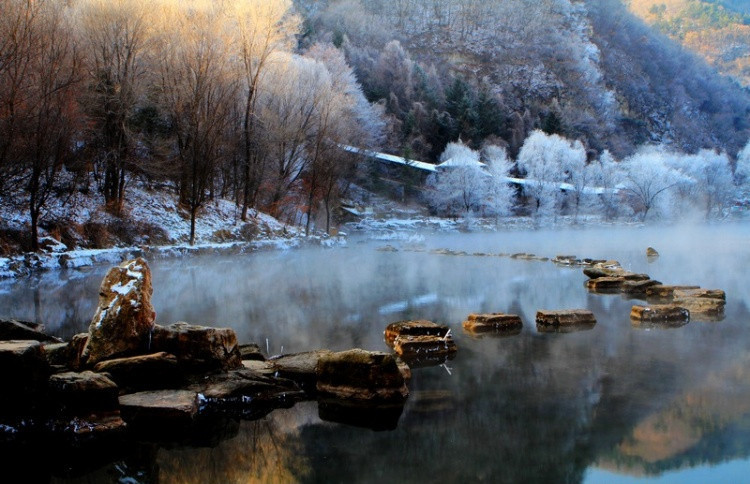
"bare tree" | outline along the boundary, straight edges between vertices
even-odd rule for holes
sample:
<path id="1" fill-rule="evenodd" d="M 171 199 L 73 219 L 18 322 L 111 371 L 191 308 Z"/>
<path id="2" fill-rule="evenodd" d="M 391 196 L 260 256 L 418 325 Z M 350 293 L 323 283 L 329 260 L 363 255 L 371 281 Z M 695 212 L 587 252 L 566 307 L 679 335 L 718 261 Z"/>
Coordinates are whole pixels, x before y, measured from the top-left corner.
<path id="1" fill-rule="evenodd" d="M 5 45 L 14 45 L 3 60 L 6 64 L 3 69 L 12 83 L 3 94 L 3 106 L 11 110 L 2 113 L 3 135 L 7 135 L 2 156 L 12 155 L 13 179 L 23 188 L 30 221 L 31 250 L 39 250 L 38 227 L 41 212 L 53 190 L 65 163 L 72 156 L 74 136 L 81 120 L 75 97 L 79 76 L 79 62 L 73 41 L 63 21 L 61 6 L 50 0 L 10 1 L 14 38 L 0 40 Z"/>
<path id="2" fill-rule="evenodd" d="M 175 9 L 167 10 L 164 15 L 170 30 L 166 32 L 161 40 L 160 50 L 162 54 L 159 68 L 162 108 L 169 113 L 174 136 L 175 150 L 175 162 L 181 203 L 186 205 L 190 213 L 190 245 L 195 243 L 196 214 L 206 200 L 212 188 L 214 172 L 221 158 L 226 152 L 223 145 L 236 96 L 237 83 L 227 58 L 228 41 L 221 34 L 224 30 L 226 18 L 219 6 L 198 4 L 188 12 Z"/>
<path id="3" fill-rule="evenodd" d="M 144 0 L 79 0 L 73 4 L 71 15 L 78 20 L 77 28 L 85 56 L 90 87 L 85 102 L 86 109 L 92 121 L 92 140 L 97 160 L 103 166 L 104 178 L 102 187 L 106 203 L 117 213 L 121 211 L 124 200 L 127 169 L 132 166 L 132 153 L 135 142 L 129 123 L 145 89 L 147 66 L 146 57 L 151 34 L 147 18 L 149 3 Z"/>
<path id="4" fill-rule="evenodd" d="M 242 188 L 241 205 L 241 219 L 246 221 L 248 208 L 254 204 L 262 177 L 263 170 L 262 163 L 264 159 L 257 141 L 257 100 L 264 73 L 275 52 L 290 50 L 293 35 L 299 31 L 299 17 L 290 14 L 291 0 L 255 0 L 235 2 L 232 6 L 231 14 L 236 25 L 236 48 L 239 53 L 242 83 L 242 102 L 243 108 L 241 124 L 242 143 L 241 156 L 241 184 Z"/>

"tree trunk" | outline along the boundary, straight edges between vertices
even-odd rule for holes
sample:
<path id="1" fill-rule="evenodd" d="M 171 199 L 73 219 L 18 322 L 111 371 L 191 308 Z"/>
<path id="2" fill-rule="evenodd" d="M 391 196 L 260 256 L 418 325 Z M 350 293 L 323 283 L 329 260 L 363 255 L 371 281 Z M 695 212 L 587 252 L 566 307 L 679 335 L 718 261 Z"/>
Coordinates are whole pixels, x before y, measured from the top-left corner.
<path id="1" fill-rule="evenodd" d="M 192 247 L 194 245 L 195 237 L 196 215 L 198 206 L 191 206 L 190 214 L 191 214 L 189 243 Z"/>

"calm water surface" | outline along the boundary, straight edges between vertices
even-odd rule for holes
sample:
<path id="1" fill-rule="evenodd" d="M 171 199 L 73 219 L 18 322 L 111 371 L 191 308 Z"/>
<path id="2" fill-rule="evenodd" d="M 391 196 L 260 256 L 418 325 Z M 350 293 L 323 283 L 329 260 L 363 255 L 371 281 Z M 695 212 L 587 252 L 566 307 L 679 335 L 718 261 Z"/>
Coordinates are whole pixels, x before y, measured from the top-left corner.
<path id="1" fill-rule="evenodd" d="M 381 332 L 388 323 L 406 318 L 423 318 L 450 325 L 460 352 L 448 365 L 414 369 L 410 395 L 399 418 L 380 426 L 392 429 L 379 431 L 334 422 L 313 402 L 304 402 L 253 421 L 231 422 L 222 438 L 188 444 L 138 442 L 114 449 L 94 463 L 60 462 L 38 466 L 39 477 L 53 482 L 153 482 L 165 483 L 296 482 L 540 482 L 563 483 L 700 482 L 741 482 L 750 472 L 750 224 L 691 228 L 622 228 L 428 236 L 407 242 L 390 242 L 399 252 L 377 251 L 387 243 L 351 240 L 347 247 L 152 262 L 155 308 L 161 325 L 180 320 L 234 328 L 242 342 L 256 342 L 273 355 L 323 348 L 342 350 L 354 347 L 386 351 Z M 726 319 L 718 322 L 693 321 L 683 328 L 645 331 L 631 327 L 629 313 L 633 302 L 618 295 L 597 295 L 586 292 L 582 270 L 558 267 L 551 263 L 495 257 L 434 255 L 431 248 L 487 252 L 530 252 L 549 257 L 559 254 L 618 259 L 627 268 L 670 284 L 693 284 L 727 291 Z M 63 338 L 85 330 L 95 307 L 97 289 L 106 268 L 96 268 L 87 273 L 71 272 L 0 284 L 0 315 L 39 320 Z M 525 327 L 517 337 L 475 339 L 462 331 L 461 322 L 470 312 L 510 312 L 522 315 Z M 533 319 L 537 309 L 589 308 L 599 321 L 593 330 L 564 334 L 537 334 Z M 662 257 L 649 263 L 645 256 L 646 246 L 656 246 Z"/>

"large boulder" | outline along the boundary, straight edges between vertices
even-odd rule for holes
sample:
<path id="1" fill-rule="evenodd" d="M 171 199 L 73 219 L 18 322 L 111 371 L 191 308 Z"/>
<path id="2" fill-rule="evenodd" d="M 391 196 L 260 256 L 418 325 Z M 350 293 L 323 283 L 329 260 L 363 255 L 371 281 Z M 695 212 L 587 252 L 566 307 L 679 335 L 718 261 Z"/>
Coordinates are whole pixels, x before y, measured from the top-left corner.
<path id="1" fill-rule="evenodd" d="M 408 395 L 408 390 L 403 376 L 393 356 L 387 353 L 371 352 L 360 349 L 354 349 L 347 351 L 329 354 L 320 358 L 317 374 L 317 392 L 323 397 L 372 402 L 402 402 Z"/>
<path id="2" fill-rule="evenodd" d="M 0 409 L 15 410 L 30 410 L 29 405 L 40 403 L 39 396 L 46 390 L 47 382 L 51 370 L 42 350 L 42 346 L 38 341 L 30 340 L 12 341 L 0 341 Z"/>
<path id="3" fill-rule="evenodd" d="M 518 334 L 522 328 L 523 324 L 521 318 L 517 315 L 498 313 L 491 313 L 487 314 L 470 314 L 462 324 L 463 328 L 470 333 L 484 333 L 488 332 L 509 333 Z"/>
<path id="4" fill-rule="evenodd" d="M 152 332 L 151 352 L 164 352 L 174 355 L 182 366 L 192 371 L 203 371 L 215 369 L 228 370 L 242 367 L 242 362 L 236 335 L 231 328 L 216 328 L 194 325 L 184 322 L 178 322 L 166 327 L 155 325 Z"/>
<path id="5" fill-rule="evenodd" d="M 78 372 L 68 372 L 52 375 L 49 379 L 49 389 L 51 398 L 55 405 L 65 412 L 78 415 L 82 412 L 88 412 L 117 409 L 119 391 L 117 384 L 105 375 L 89 371 Z"/>
<path id="6" fill-rule="evenodd" d="M 42 326 L 31 322 L 11 319 L 5 320 L 0 319 L 0 341 L 17 340 L 34 340 L 47 343 L 60 343 L 61 339 L 45 334 L 42 330 Z"/>
<path id="7" fill-rule="evenodd" d="M 163 352 L 101 361 L 94 366 L 95 371 L 108 373 L 115 382 L 122 387 L 131 390 L 162 389 L 174 388 L 184 382 L 183 373 L 179 367 L 177 358 L 173 355 Z"/>
<path id="8" fill-rule="evenodd" d="M 155 312 L 151 304 L 152 287 L 150 270 L 145 260 L 139 258 L 124 262 L 107 273 L 100 287 L 98 307 L 89 327 L 89 337 L 83 352 L 87 365 L 92 366 L 102 360 L 142 353 L 147 350 L 150 335 L 154 325 Z"/>
<path id="9" fill-rule="evenodd" d="M 447 334 L 449 330 L 448 326 L 443 325 L 439 325 L 431 321 L 423 320 L 413 320 L 409 321 L 400 321 L 389 324 L 384 331 L 384 336 L 386 343 L 393 348 L 395 337 L 404 336 L 434 336 L 443 337 Z"/>

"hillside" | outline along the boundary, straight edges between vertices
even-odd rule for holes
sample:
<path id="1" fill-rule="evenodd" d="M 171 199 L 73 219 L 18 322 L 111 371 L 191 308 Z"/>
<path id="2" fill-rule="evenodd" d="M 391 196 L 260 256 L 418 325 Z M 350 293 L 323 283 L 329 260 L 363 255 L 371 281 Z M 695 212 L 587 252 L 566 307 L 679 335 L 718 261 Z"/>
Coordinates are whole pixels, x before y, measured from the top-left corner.
<path id="1" fill-rule="evenodd" d="M 385 150 L 434 161 L 448 142 L 459 138 L 477 148 L 487 141 L 506 146 L 513 157 L 534 128 L 581 140 L 593 156 L 607 148 L 618 157 L 629 155 L 640 145 L 666 143 L 689 153 L 709 147 L 736 154 L 750 136 L 746 119 L 750 102 L 749 93 L 723 78 L 700 59 L 631 14 L 619 0 L 590 1 L 548 0 L 535 3 L 517 0 L 479 2 L 378 2 L 297 0 L 298 9 L 307 16 L 306 43 L 327 40 L 343 48 L 369 100 L 383 105 L 387 119 Z"/>
<path id="2" fill-rule="evenodd" d="M 744 87 L 750 86 L 750 6 L 747 2 L 719 0 L 712 1 L 692 0 L 633 0 L 628 4 L 631 11 L 652 26 L 701 56 L 721 73 L 735 79 Z"/>

